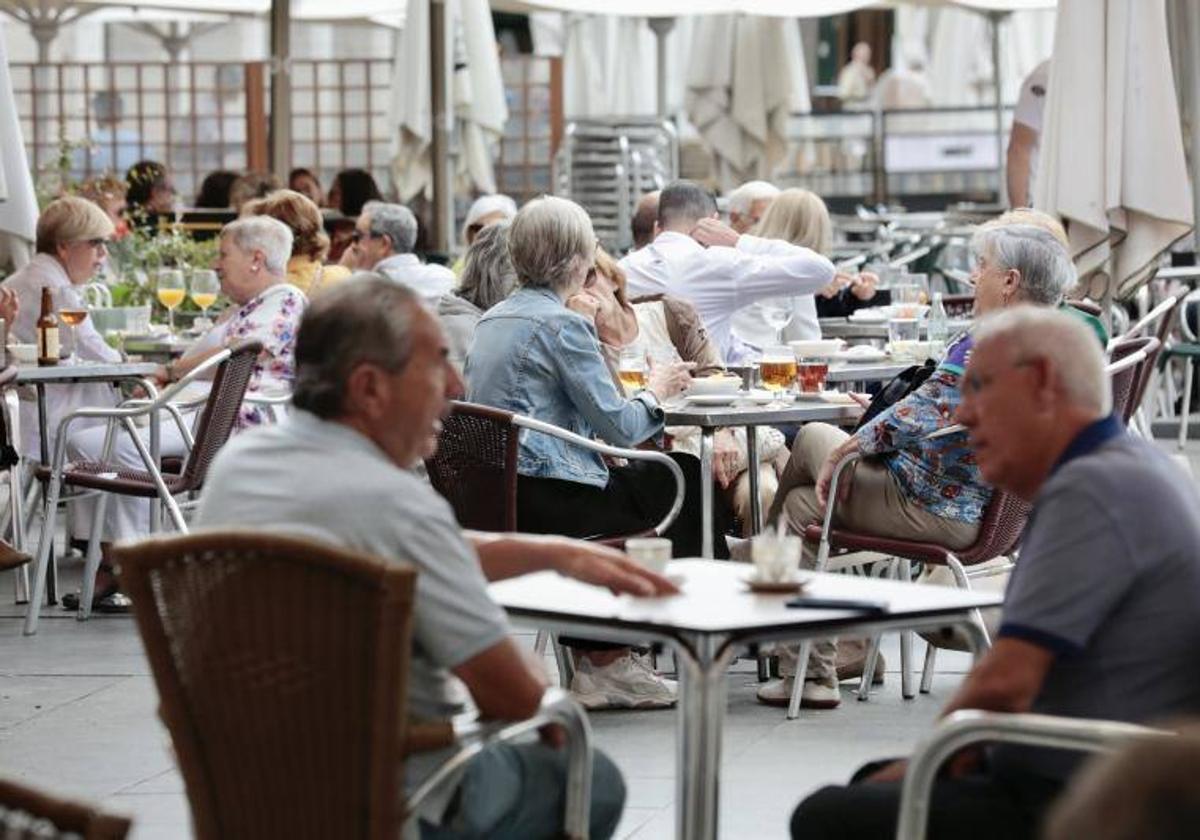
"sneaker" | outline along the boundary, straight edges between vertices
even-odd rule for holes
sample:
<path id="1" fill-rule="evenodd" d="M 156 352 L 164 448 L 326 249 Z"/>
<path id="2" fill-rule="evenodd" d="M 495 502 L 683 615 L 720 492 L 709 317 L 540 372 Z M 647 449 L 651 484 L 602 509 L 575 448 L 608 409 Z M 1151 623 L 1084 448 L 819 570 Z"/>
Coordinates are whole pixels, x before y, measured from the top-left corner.
<path id="1" fill-rule="evenodd" d="M 801 707 L 815 709 L 830 709 L 837 708 L 842 700 L 837 684 L 829 684 L 815 680 L 806 680 L 801 695 Z M 785 707 L 789 705 L 795 681 L 795 677 L 784 677 L 767 682 L 757 690 L 757 698 L 761 703 L 771 706 Z"/>
<path id="2" fill-rule="evenodd" d="M 596 666 L 583 656 L 576 659 L 575 674 L 570 687 L 571 694 L 587 709 L 641 709 L 668 708 L 675 704 L 678 692 L 677 683 L 659 676 L 641 659 L 628 655 L 606 666 Z"/>

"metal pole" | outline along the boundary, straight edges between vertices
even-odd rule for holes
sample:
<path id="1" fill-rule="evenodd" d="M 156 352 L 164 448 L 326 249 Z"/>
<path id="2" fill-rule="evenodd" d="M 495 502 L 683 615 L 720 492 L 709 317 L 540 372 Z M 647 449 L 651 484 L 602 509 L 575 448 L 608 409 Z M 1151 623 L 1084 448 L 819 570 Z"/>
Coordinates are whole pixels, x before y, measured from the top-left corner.
<path id="1" fill-rule="evenodd" d="M 667 71 L 669 62 L 667 52 L 667 36 L 674 27 L 676 22 L 674 18 L 666 17 L 648 18 L 648 24 L 656 37 L 656 104 L 657 116 L 661 119 L 667 119 L 669 115 L 669 109 L 667 89 Z"/>
<path id="2" fill-rule="evenodd" d="M 1003 119 L 1002 77 L 1000 55 L 1000 24 L 1004 14 L 992 11 L 989 15 L 992 33 L 992 52 L 994 87 L 995 128 L 997 159 L 997 203 L 1004 204 L 1007 198 L 1005 173 L 1006 155 L 1004 140 Z"/>
<path id="3" fill-rule="evenodd" d="M 450 161 L 450 146 L 453 128 L 453 115 L 451 103 L 449 62 L 452 56 L 450 37 L 453 22 L 447 19 L 447 0 L 427 0 L 430 4 L 431 108 L 432 124 L 431 163 L 434 212 L 431 229 L 431 244 L 435 251 L 448 255 L 454 236 L 453 185 Z"/>
<path id="4" fill-rule="evenodd" d="M 271 74 L 271 106 L 270 117 L 271 169 L 285 183 L 290 167 L 291 145 L 290 29 L 290 0 L 272 0 L 270 24 Z"/>
<path id="5" fill-rule="evenodd" d="M 1193 206 L 1193 238 L 1195 251 L 1200 254 L 1200 9 L 1193 4 L 1187 3 L 1181 10 L 1186 14 L 1189 37 L 1185 39 L 1188 56 L 1187 65 L 1190 69 L 1189 87 L 1190 99 L 1188 106 L 1190 130 Z"/>

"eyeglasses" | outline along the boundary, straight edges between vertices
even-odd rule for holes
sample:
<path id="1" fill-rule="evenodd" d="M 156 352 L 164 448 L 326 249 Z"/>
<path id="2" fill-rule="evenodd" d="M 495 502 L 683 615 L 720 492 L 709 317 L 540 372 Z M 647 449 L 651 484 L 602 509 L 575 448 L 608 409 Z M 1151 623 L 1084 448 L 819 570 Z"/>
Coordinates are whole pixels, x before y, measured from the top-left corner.
<path id="1" fill-rule="evenodd" d="M 365 238 L 377 238 L 382 234 L 378 234 L 372 231 L 362 232 L 364 231 L 355 230 L 351 235 L 351 243 L 358 243 Z"/>

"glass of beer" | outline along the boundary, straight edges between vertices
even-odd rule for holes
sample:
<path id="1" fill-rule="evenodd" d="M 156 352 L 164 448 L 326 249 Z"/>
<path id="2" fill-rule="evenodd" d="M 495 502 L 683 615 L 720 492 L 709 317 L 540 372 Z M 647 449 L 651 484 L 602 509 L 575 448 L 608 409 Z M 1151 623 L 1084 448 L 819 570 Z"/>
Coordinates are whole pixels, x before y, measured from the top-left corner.
<path id="1" fill-rule="evenodd" d="M 75 294 L 64 289 L 56 296 L 58 308 L 57 313 L 61 322 L 67 325 L 69 329 L 68 333 L 69 337 L 68 351 L 63 355 L 75 355 L 77 349 L 76 326 L 82 323 L 88 316 L 88 311 L 78 300 Z"/>
<path id="2" fill-rule="evenodd" d="M 797 364 L 795 355 L 790 347 L 782 346 L 765 348 L 759 363 L 760 373 L 763 384 L 769 389 L 776 392 L 776 396 L 781 398 L 795 382 L 797 374 Z"/>
<path id="3" fill-rule="evenodd" d="M 194 304 L 202 310 L 202 320 L 196 324 L 206 327 L 211 326 L 211 322 L 208 318 L 207 311 L 216 301 L 220 288 L 219 280 L 215 271 L 210 269 L 193 271 L 190 287 L 190 297 Z"/>
<path id="4" fill-rule="evenodd" d="M 800 392 L 806 394 L 820 394 L 824 389 L 829 367 L 827 358 L 803 358 L 798 362 L 797 371 L 797 380 Z"/>
<path id="5" fill-rule="evenodd" d="M 169 318 L 169 332 L 173 338 L 175 331 L 173 320 L 173 310 L 182 303 L 186 295 L 186 288 L 182 271 L 178 269 L 161 269 L 157 276 L 156 294 L 159 301 L 168 310 Z"/>
<path id="6" fill-rule="evenodd" d="M 640 347 L 629 347 L 621 350 L 618 372 L 618 376 L 627 394 L 631 395 L 646 387 L 648 381 L 646 356 Z"/>

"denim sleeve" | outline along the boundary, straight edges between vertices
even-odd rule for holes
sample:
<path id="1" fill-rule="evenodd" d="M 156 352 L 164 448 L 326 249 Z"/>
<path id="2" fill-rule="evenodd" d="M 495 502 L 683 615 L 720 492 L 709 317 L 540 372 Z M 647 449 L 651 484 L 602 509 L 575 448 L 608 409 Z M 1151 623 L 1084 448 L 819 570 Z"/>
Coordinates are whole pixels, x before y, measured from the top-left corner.
<path id="1" fill-rule="evenodd" d="M 574 406 L 599 438 L 615 446 L 632 447 L 661 432 L 664 426 L 664 413 L 653 401 L 639 398 L 627 400 L 617 389 L 603 358 L 594 327 L 584 319 L 576 316 L 562 321 L 557 331 L 550 334 L 557 337 L 556 346 L 549 348 L 549 355 L 558 367 L 559 381 Z"/>
<path id="2" fill-rule="evenodd" d="M 854 434 L 858 439 L 860 451 L 866 456 L 903 449 L 913 450 L 930 443 L 924 440 L 928 434 L 954 423 L 954 416 L 961 399 L 959 385 L 960 375 L 942 366 L 919 388 L 878 415 Z"/>

